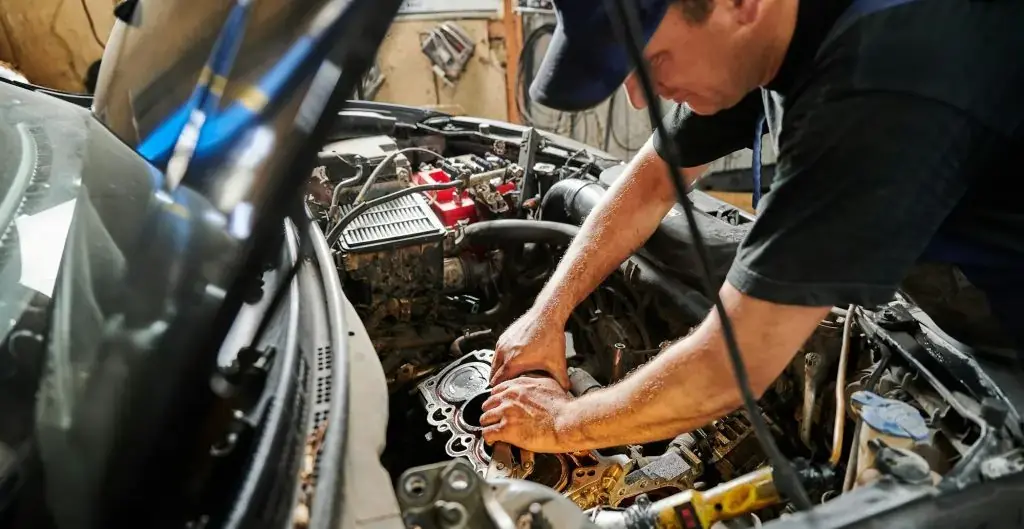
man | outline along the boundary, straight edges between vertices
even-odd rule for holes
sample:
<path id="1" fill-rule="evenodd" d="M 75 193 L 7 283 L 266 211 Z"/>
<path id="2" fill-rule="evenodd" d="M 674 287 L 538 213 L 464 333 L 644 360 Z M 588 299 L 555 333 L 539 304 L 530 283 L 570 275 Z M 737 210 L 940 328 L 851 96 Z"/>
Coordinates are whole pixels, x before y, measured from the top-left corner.
<path id="1" fill-rule="evenodd" d="M 1012 0 L 633 0 L 648 39 L 644 50 L 659 96 L 678 103 L 665 119 L 690 184 L 704 172 L 707 163 L 751 144 L 756 121 L 765 109 L 779 156 L 775 179 L 720 291 L 757 396 L 768 388 L 832 306 L 853 303 L 871 307 L 889 301 L 897 288 L 914 282 L 929 313 L 942 314 L 959 336 L 994 346 L 1018 346 L 1024 342 L 1024 211 L 1020 169 L 1024 152 L 1024 2 Z M 574 400 L 568 396 L 563 330 L 570 313 L 613 269 L 650 236 L 675 200 L 663 154 L 668 146 L 652 139 L 637 155 L 586 222 L 532 308 L 500 336 L 491 378 L 495 385 L 482 418 L 487 442 L 503 441 L 538 452 L 561 452 L 661 440 L 709 423 L 742 405 L 715 310 L 694 332 L 615 385 Z M 614 35 L 604 1 L 560 0 L 559 25 L 531 93 L 541 104 L 574 111 L 598 104 L 623 83 L 633 106 L 642 104 L 641 90 Z M 555 378 L 519 376 L 541 370 Z"/>

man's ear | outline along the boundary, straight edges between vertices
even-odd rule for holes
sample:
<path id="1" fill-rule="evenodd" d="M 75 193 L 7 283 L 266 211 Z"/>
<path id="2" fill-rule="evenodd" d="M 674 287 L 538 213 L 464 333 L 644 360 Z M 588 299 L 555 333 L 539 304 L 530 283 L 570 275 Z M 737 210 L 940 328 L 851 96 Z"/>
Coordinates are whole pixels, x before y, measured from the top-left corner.
<path id="1" fill-rule="evenodd" d="M 647 107 L 647 102 L 643 94 L 642 89 L 636 75 L 636 71 L 630 73 L 624 82 L 622 87 L 626 94 L 630 106 L 635 110 L 641 110 Z"/>
<path id="2" fill-rule="evenodd" d="M 737 23 L 741 25 L 748 25 L 754 23 L 757 19 L 762 4 L 762 0 L 725 0 L 730 6 L 731 10 L 736 18 Z"/>

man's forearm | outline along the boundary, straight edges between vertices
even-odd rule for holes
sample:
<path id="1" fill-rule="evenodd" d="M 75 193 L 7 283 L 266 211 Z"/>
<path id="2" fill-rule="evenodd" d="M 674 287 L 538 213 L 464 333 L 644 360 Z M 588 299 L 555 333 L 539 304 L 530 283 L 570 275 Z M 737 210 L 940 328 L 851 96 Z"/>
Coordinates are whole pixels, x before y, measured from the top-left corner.
<path id="1" fill-rule="evenodd" d="M 563 444 L 581 450 L 663 440 L 703 426 L 737 409 L 743 403 L 727 353 L 716 310 L 692 335 L 673 345 L 617 385 L 590 393 L 572 402 L 556 428 L 564 437 Z M 803 307 L 779 305 L 747 297 L 727 284 L 722 291 L 723 302 L 734 324 L 741 351 L 755 394 L 762 394 L 781 372 L 827 311 L 827 307 Z"/>
<path id="2" fill-rule="evenodd" d="M 648 141 L 629 164 L 623 175 L 609 190 L 583 223 L 580 231 L 537 299 L 534 308 L 549 317 L 565 321 L 573 309 L 617 267 L 650 237 L 675 201 L 674 189 L 667 177 L 667 167 L 653 148 L 652 142 Z M 684 169 L 683 173 L 688 185 L 700 177 L 706 167 Z"/>

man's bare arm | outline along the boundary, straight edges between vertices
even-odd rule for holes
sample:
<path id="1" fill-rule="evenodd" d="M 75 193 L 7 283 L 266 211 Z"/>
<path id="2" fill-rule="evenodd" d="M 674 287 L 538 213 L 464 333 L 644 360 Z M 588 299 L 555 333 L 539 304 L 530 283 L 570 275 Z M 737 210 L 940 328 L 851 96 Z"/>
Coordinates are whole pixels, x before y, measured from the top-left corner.
<path id="1" fill-rule="evenodd" d="M 661 440 L 698 428 L 739 408 L 742 401 L 725 345 L 717 310 L 713 311 L 694 333 L 669 348 L 618 384 L 589 394 L 571 402 L 556 424 L 556 435 L 561 437 L 560 443 L 582 450 Z M 781 373 L 830 308 L 781 305 L 748 297 L 726 282 L 721 291 L 723 302 L 733 324 L 754 393 L 759 397 Z"/>
<path id="2" fill-rule="evenodd" d="M 668 178 L 668 167 L 654 149 L 650 139 L 628 165 L 620 179 L 614 183 L 584 222 L 579 233 L 535 302 L 534 310 L 546 317 L 565 322 L 575 307 L 613 271 L 654 233 L 661 221 L 675 203 L 675 190 Z M 704 166 L 681 169 L 688 186 L 700 178 L 708 168 Z"/>

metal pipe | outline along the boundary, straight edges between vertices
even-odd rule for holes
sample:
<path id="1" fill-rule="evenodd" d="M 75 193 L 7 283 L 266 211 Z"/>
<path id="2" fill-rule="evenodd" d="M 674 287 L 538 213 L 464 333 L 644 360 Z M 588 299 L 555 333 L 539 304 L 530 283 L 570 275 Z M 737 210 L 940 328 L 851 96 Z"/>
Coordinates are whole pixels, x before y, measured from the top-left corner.
<path id="1" fill-rule="evenodd" d="M 615 343 L 613 346 L 614 351 L 610 382 L 613 384 L 621 379 L 623 375 L 622 371 L 623 369 L 623 359 L 626 347 L 626 345 L 621 343 Z"/>
<path id="2" fill-rule="evenodd" d="M 570 391 L 574 396 L 579 397 L 584 395 L 594 390 L 602 387 L 600 383 L 595 380 L 586 369 L 572 367 L 568 367 L 568 374 L 571 387 Z"/>
<path id="3" fill-rule="evenodd" d="M 416 147 L 409 147 L 397 150 L 387 155 L 369 176 L 355 199 L 352 205 L 357 206 L 362 203 L 373 184 L 389 163 L 391 163 L 398 155 L 413 152 L 427 153 L 434 156 L 439 159 L 443 160 L 444 158 L 441 154 L 424 148 Z"/>
<path id="4" fill-rule="evenodd" d="M 845 422 L 846 405 L 845 390 L 845 382 L 850 346 L 850 337 L 852 330 L 853 316 L 855 305 L 851 304 L 847 310 L 847 316 L 844 323 L 843 337 L 836 382 L 835 394 L 836 402 L 835 423 L 833 435 L 833 444 L 830 463 L 833 467 L 837 467 L 842 457 L 842 446 Z"/>
<path id="5" fill-rule="evenodd" d="M 814 352 L 810 352 L 805 355 L 804 368 L 804 386 L 802 419 L 800 427 L 800 437 L 805 446 L 810 447 L 811 443 L 810 437 L 813 418 L 813 414 L 817 399 L 819 383 L 823 369 L 823 360 L 820 354 Z"/>
<path id="6" fill-rule="evenodd" d="M 453 357 L 460 358 L 467 353 L 462 349 L 465 342 L 489 336 L 493 334 L 493 330 L 489 329 L 486 329 L 461 335 L 453 341 L 450 347 L 450 352 Z"/>

